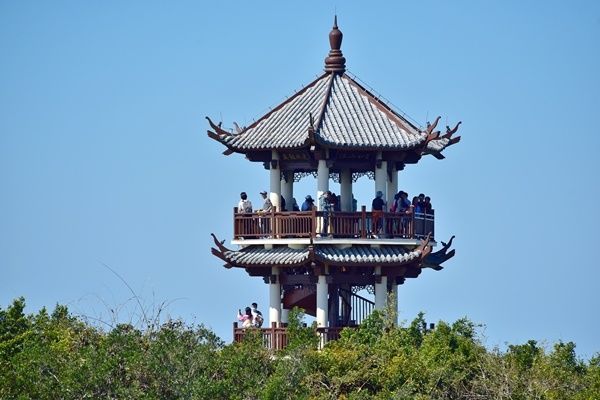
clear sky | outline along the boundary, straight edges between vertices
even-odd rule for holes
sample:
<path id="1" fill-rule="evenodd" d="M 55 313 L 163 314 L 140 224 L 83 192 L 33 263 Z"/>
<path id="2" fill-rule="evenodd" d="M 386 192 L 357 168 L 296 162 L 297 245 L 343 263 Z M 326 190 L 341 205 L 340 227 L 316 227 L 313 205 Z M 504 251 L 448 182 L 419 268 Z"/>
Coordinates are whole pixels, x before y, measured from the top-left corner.
<path id="1" fill-rule="evenodd" d="M 250 164 L 241 155 L 222 156 L 223 147 L 206 137 L 206 114 L 230 127 L 234 121 L 245 126 L 321 73 L 329 47 L 327 36 L 337 11 L 348 69 L 420 123 L 441 114 L 443 126 L 462 119 L 461 142 L 445 151 L 445 161 L 428 157 L 400 173 L 400 187 L 411 194 L 429 193 L 436 209 L 436 237 L 446 239 L 455 233 L 457 254 L 440 273 L 426 269 L 418 279 L 409 279 L 399 290 L 400 318 L 410 320 L 422 309 L 428 321 L 453 321 L 464 316 L 484 325 L 487 346 L 522 343 L 529 339 L 575 341 L 580 355 L 587 357 L 600 350 L 598 233 L 599 163 L 600 59 L 600 1 L 506 1 L 238 2 L 36 2 L 2 1 L 0 7 L 0 302 L 4 308 L 16 297 L 25 296 L 31 312 L 58 303 L 68 304 L 75 313 L 105 320 L 138 318 L 127 288 L 104 264 L 118 272 L 149 307 L 165 304 L 163 314 L 207 324 L 228 341 L 236 310 L 255 300 L 265 309 L 269 290 L 260 278 L 250 278 L 241 270 L 227 270 L 210 252 L 210 231 L 229 241 L 232 235 L 232 211 L 243 189 L 258 204 L 260 190 L 268 188 L 269 176 L 260 164 Z M 354 187 L 360 204 L 370 203 L 374 182 L 362 177 Z M 316 191 L 316 181 L 307 178 L 294 190 L 297 198 Z"/>

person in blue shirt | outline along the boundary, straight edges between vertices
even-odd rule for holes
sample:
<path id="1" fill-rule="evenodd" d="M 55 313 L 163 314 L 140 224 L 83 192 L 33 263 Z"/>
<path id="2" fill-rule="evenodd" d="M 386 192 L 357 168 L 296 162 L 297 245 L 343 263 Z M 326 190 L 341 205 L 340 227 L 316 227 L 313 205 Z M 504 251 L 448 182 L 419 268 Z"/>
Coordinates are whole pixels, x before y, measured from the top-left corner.
<path id="1" fill-rule="evenodd" d="M 314 206 L 314 199 L 309 195 L 307 195 L 301 207 L 301 211 L 312 211 L 312 210 Z"/>

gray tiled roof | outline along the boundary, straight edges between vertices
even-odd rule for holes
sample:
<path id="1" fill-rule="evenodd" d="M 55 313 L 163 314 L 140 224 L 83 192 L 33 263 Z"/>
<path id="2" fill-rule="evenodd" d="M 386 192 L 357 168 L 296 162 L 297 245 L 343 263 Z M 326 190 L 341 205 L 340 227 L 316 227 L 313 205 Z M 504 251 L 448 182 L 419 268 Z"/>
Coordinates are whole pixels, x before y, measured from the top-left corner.
<path id="1" fill-rule="evenodd" d="M 308 260 L 309 252 L 307 248 L 301 249 L 294 249 L 287 247 L 275 247 L 271 249 L 266 249 L 261 246 L 251 246 L 238 251 L 227 251 L 223 253 L 224 255 L 231 263 L 243 265 L 250 264 L 255 265 L 262 264 L 266 265 L 275 264 L 287 264 L 291 265 L 296 264 L 300 264 Z"/>
<path id="2" fill-rule="evenodd" d="M 314 250 L 315 259 L 337 263 L 359 263 L 382 264 L 390 263 L 397 264 L 403 264 L 418 259 L 422 252 L 417 249 L 409 249 L 402 246 L 391 246 L 371 247 L 367 245 L 358 245 L 342 249 L 334 246 L 317 246 Z M 237 251 L 227 251 L 222 254 L 233 264 L 242 265 L 298 265 L 307 262 L 310 256 L 308 248 L 300 249 L 294 249 L 287 247 L 275 247 L 271 249 L 266 249 L 261 246 L 250 246 Z"/>
<path id="3" fill-rule="evenodd" d="M 307 141 L 310 115 L 317 118 L 322 107 L 330 76 L 326 74 L 312 82 L 302 90 L 249 127 L 244 130 L 241 134 L 224 137 L 222 142 L 232 147 L 240 150 L 257 149 L 294 148 L 301 147 Z"/>
<path id="4" fill-rule="evenodd" d="M 426 134 L 422 133 L 401 117 L 393 112 L 382 103 L 376 99 L 354 80 L 346 75 L 332 74 L 333 82 L 330 95 L 326 104 L 321 123 L 316 132 L 315 137 L 325 143 L 339 147 L 362 147 L 407 149 L 421 144 L 426 138 Z"/>
<path id="5" fill-rule="evenodd" d="M 407 249 L 401 246 L 383 246 L 379 247 L 361 246 L 355 246 L 348 248 L 342 249 L 331 246 L 325 246 L 323 247 L 318 247 L 315 252 L 318 257 L 329 261 L 338 262 L 361 263 L 405 263 L 416 259 L 421 255 L 421 250 L 415 250 Z"/>
<path id="6" fill-rule="evenodd" d="M 238 134 L 221 134 L 218 139 L 233 150 L 238 151 L 296 148 L 308 145 L 311 116 L 314 120 L 314 137 L 317 142 L 331 147 L 342 148 L 403 149 L 411 149 L 423 144 L 427 135 L 418 129 L 346 74 L 326 73 Z"/>

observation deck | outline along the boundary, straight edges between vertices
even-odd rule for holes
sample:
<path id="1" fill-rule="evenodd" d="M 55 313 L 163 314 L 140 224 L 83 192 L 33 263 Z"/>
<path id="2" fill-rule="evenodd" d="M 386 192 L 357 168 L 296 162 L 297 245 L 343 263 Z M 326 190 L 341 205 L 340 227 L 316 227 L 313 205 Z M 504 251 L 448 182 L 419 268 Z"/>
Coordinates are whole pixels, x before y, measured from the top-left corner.
<path id="1" fill-rule="evenodd" d="M 415 212 L 405 213 L 367 211 L 363 205 L 359 212 L 323 211 L 299 211 L 238 213 L 235 207 L 233 211 L 234 228 L 232 244 L 242 245 L 263 244 L 308 244 L 312 243 L 327 244 L 373 244 L 377 243 L 408 245 L 417 245 L 428 236 L 431 244 L 435 244 L 434 213 L 419 213 Z"/>

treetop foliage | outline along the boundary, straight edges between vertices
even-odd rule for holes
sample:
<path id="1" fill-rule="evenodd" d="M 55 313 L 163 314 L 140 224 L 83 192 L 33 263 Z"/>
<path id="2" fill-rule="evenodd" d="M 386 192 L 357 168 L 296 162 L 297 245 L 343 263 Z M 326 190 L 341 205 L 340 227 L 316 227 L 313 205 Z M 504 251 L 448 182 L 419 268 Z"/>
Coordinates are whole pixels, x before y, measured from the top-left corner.
<path id="1" fill-rule="evenodd" d="M 600 354 L 586 362 L 576 357 L 574 342 L 558 342 L 549 351 L 534 341 L 508 346 L 507 351 L 489 350 L 481 343 L 477 325 L 465 318 L 452 323 L 438 322 L 434 328 L 428 330 L 422 313 L 407 325 L 395 326 L 395 317 L 386 312 L 375 312 L 357 329 L 344 329 L 339 340 L 330 342 L 319 351 L 319 340 L 314 328 L 302 325 L 303 313 L 299 310 L 292 310 L 288 330 L 289 345 L 284 351 L 272 352 L 265 348 L 259 330 L 249 329 L 242 342 L 226 344 L 210 330 L 202 325 L 191 326 L 179 320 L 171 320 L 142 330 L 130 324 L 119 324 L 106 331 L 92 325 L 70 313 L 67 307 L 58 305 L 50 315 L 45 308 L 35 314 L 25 315 L 25 299 L 19 298 L 5 309 L 0 308 L 0 399 L 71 399 L 94 398 L 117 399 L 549 399 L 600 399 Z"/>

